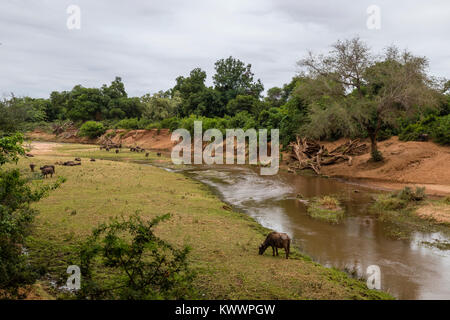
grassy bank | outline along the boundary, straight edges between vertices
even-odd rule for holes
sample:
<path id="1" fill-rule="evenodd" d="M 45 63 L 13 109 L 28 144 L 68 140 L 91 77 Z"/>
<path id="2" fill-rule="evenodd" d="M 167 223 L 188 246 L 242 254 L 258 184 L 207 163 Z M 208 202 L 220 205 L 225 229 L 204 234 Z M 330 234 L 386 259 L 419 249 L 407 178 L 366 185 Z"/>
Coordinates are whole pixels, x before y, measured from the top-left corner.
<path id="1" fill-rule="evenodd" d="M 450 236 L 450 203 L 449 198 L 437 199 L 429 199 L 425 196 L 425 192 L 424 188 L 419 188 L 413 189 L 406 187 L 398 192 L 376 195 L 374 204 L 370 207 L 370 212 L 377 215 L 378 219 L 385 222 L 385 226 L 389 235 L 398 239 L 408 239 L 416 232 L 440 232 Z M 446 243 L 439 242 L 435 243 L 426 243 L 424 244 L 435 246 L 441 249 L 450 249 L 450 244 Z"/>
<path id="2" fill-rule="evenodd" d="M 340 222 L 339 221 L 343 218 L 345 213 L 341 206 L 340 202 L 337 198 L 330 196 L 324 196 L 320 198 L 315 198 L 311 200 L 311 202 L 308 206 L 307 210 L 307 214 L 313 218 L 335 224 Z"/>
<path id="3" fill-rule="evenodd" d="M 71 159 L 75 156 L 82 157 L 82 165 L 74 167 L 56 166 L 56 173 L 67 178 L 66 183 L 36 206 L 40 211 L 32 237 L 28 240 L 29 254 L 33 261 L 41 266 L 43 279 L 39 288 L 55 297 L 59 294 L 47 284 L 49 279 L 63 285 L 67 278 L 66 269 L 68 265 L 77 263 L 77 244 L 88 236 L 94 227 L 112 217 L 127 216 L 137 212 L 145 219 L 168 213 L 173 217 L 160 225 L 156 229 L 157 235 L 177 246 L 189 245 L 192 249 L 189 258 L 190 264 L 197 274 L 194 284 L 199 298 L 212 299 L 383 299 L 391 297 L 383 292 L 368 290 L 363 282 L 350 278 L 343 272 L 323 267 L 294 251 L 291 259 L 274 258 L 268 253 L 260 257 L 257 253 L 258 246 L 264 239 L 268 231 L 246 215 L 231 211 L 203 185 L 184 176 L 151 166 L 146 166 L 127 161 L 98 160 L 104 157 L 113 160 L 141 160 L 145 155 L 124 151 L 116 155 L 85 145 L 64 145 L 40 154 L 36 151 L 36 157 L 21 160 L 18 164 L 26 174 L 30 175 L 28 167 L 30 162 L 40 165 Z M 161 160 L 153 152 L 148 162 Z M 90 157 L 98 158 L 96 162 L 89 162 Z"/>

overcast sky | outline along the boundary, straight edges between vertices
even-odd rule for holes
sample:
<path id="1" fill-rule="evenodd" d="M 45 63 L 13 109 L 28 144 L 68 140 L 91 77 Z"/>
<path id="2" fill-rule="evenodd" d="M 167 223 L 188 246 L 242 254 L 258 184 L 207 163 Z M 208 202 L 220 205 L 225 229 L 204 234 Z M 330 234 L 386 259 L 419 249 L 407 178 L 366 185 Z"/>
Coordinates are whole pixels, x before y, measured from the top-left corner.
<path id="1" fill-rule="evenodd" d="M 20 96 L 47 97 L 51 91 L 70 90 L 76 83 L 88 87 L 98 87 L 113 80 L 116 75 L 122 77 L 130 97 L 172 88 L 177 76 L 186 75 L 196 66 L 208 71 L 207 83 L 211 84 L 215 61 L 231 55 L 251 64 L 256 77 L 262 80 L 266 89 L 288 82 L 299 71 L 295 63 L 309 51 L 326 52 L 337 39 L 345 39 L 359 35 L 376 52 L 393 43 L 416 54 L 427 56 L 430 61 L 430 74 L 450 78 L 450 0 L 425 1 L 421 0 L 396 1 L 278 0 L 221 0 L 138 1 L 100 0 L 0 0 L 0 96 L 11 92 Z M 367 7 L 377 4 L 381 10 L 381 29 L 367 28 Z M 66 26 L 69 15 L 66 9 L 71 5 L 78 5 L 81 11 L 81 29 L 71 29 Z"/>

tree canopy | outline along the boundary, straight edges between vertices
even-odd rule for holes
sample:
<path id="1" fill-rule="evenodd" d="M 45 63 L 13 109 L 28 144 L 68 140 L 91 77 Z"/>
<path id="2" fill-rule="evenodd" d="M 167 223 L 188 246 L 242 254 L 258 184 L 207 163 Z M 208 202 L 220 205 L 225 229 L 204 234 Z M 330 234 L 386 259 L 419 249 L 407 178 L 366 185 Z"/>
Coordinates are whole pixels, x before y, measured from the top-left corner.
<path id="1" fill-rule="evenodd" d="M 377 143 L 377 136 L 384 125 L 397 126 L 397 117 L 406 117 L 426 108 L 433 108 L 437 107 L 436 91 L 432 81 L 425 72 L 428 65 L 426 58 L 415 56 L 406 51 L 400 53 L 396 47 L 389 47 L 381 57 L 376 57 L 371 54 L 367 45 L 358 38 L 349 40 L 336 42 L 328 55 L 321 55 L 315 56 L 311 53 L 298 64 L 306 70 L 303 80 L 298 88 L 304 100 L 308 103 L 310 110 L 310 124 L 304 128 L 304 132 L 311 136 L 318 137 L 336 134 L 349 135 L 365 130 L 371 141 L 372 156 L 378 154 Z"/>

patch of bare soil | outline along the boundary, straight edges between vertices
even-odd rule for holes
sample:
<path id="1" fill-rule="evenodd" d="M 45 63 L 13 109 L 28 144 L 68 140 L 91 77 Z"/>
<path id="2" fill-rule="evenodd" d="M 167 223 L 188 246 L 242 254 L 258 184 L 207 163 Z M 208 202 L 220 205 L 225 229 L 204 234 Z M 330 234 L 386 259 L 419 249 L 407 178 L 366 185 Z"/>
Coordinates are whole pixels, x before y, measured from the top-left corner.
<path id="1" fill-rule="evenodd" d="M 49 153 L 57 146 L 59 146 L 55 143 L 51 142 L 34 142 L 29 145 L 26 147 L 30 149 L 30 152 L 28 152 L 34 156 L 40 155 L 44 155 Z"/>
<path id="2" fill-rule="evenodd" d="M 450 206 L 437 203 L 430 203 L 417 209 L 416 213 L 419 217 L 429 219 L 431 219 L 439 223 L 441 223 L 450 224 Z"/>
<path id="3" fill-rule="evenodd" d="M 125 147 L 134 147 L 138 146 L 147 149 L 166 151 L 170 151 L 175 143 L 171 139 L 170 130 L 166 129 L 156 130 L 158 129 L 148 130 L 127 130 L 121 129 L 113 130 L 109 130 L 103 135 L 97 139 L 91 139 L 84 137 L 79 137 L 76 130 L 72 129 L 65 131 L 60 134 L 55 134 L 42 131 L 37 129 L 26 134 L 27 138 L 31 140 L 76 143 L 103 144 L 108 141 L 119 144 L 120 143 Z"/>
<path id="4" fill-rule="evenodd" d="M 400 189 L 407 185 L 425 186 L 428 193 L 440 195 L 446 194 L 450 194 L 450 148 L 430 142 L 419 142 L 411 141 L 405 142 L 398 140 L 398 137 L 393 137 L 378 144 L 380 150 L 385 158 L 383 162 L 375 163 L 370 160 L 370 153 L 365 154 L 353 157 L 353 164 L 350 166 L 345 162 L 335 164 L 327 166 L 322 166 L 321 170 L 323 174 L 330 176 L 340 177 L 361 182 L 363 184 L 368 184 L 376 187 L 388 189 Z M 345 140 L 331 142 L 322 142 L 328 150 L 345 142 Z"/>
<path id="5" fill-rule="evenodd" d="M 133 147 L 137 146 L 148 149 L 159 150 L 163 150 L 170 151 L 175 143 L 176 142 L 171 141 L 171 135 L 170 130 L 166 129 L 138 130 L 127 130 L 119 129 L 117 130 L 109 130 L 102 136 L 97 140 L 97 143 L 102 144 L 109 140 L 114 143 L 120 143 L 124 146 L 129 147 Z"/>

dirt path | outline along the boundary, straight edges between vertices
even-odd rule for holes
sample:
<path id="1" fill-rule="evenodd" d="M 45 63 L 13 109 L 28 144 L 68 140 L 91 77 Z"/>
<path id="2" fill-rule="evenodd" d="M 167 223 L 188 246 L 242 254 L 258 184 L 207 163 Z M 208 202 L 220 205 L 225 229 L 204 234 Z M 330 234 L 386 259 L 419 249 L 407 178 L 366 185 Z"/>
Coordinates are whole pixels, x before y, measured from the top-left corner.
<path id="1" fill-rule="evenodd" d="M 33 141 L 30 145 L 30 152 L 31 154 L 36 156 L 41 155 L 51 154 L 56 147 L 61 145 L 62 144 L 51 142 L 45 142 Z"/>

